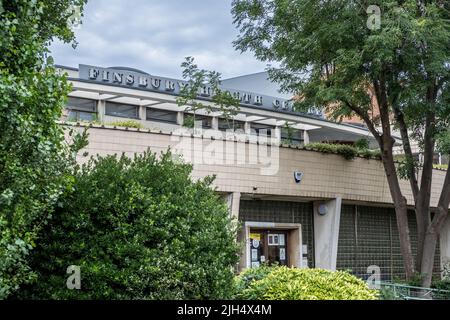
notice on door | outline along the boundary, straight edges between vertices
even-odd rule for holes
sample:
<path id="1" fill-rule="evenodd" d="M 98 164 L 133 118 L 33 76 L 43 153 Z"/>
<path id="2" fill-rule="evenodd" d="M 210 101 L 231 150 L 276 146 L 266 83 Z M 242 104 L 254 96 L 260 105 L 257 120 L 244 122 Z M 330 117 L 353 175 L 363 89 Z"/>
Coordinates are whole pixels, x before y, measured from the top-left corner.
<path id="1" fill-rule="evenodd" d="M 258 261 L 258 250 L 256 249 L 252 249 L 251 252 L 251 260 L 254 261 Z"/>
<path id="2" fill-rule="evenodd" d="M 256 240 L 260 241 L 261 239 L 261 234 L 257 233 L 250 233 L 250 239 L 255 240 Z"/>
<path id="3" fill-rule="evenodd" d="M 281 248 L 279 249 L 280 251 L 280 260 L 286 260 L 286 257 L 285 248 Z"/>

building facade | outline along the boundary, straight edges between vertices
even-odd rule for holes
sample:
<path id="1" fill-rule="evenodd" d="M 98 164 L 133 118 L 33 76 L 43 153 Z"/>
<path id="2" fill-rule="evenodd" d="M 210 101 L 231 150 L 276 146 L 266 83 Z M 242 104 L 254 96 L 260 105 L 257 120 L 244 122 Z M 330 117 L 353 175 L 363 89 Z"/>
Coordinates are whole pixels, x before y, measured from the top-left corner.
<path id="1" fill-rule="evenodd" d="M 142 71 L 126 68 L 104 68 L 80 65 L 78 69 L 61 67 L 61 72 L 66 72 L 73 86 L 62 123 L 80 128 L 89 127 L 89 144 L 84 152 L 94 155 L 142 153 L 148 149 L 158 153 L 170 148 L 174 154 L 193 164 L 193 178 L 198 179 L 215 174 L 214 187 L 229 205 L 230 213 L 241 222 L 239 238 L 243 244 L 239 269 L 256 267 L 265 262 L 274 262 L 290 266 L 347 270 L 366 278 L 369 266 L 379 266 L 383 280 L 403 276 L 403 269 L 394 210 L 382 164 L 379 160 L 358 158 L 347 160 L 338 155 L 309 151 L 305 146 L 312 142 L 341 141 L 345 143 L 364 138 L 374 142 L 365 128 L 326 121 L 322 117 L 292 112 L 289 100 L 253 92 L 227 88 L 241 103 L 239 112 L 231 120 L 223 117 L 218 110 L 209 113 L 199 111 L 196 115 L 197 125 L 193 128 L 184 126 L 186 117 L 192 116 L 186 106 L 177 106 L 176 98 L 183 81 L 150 75 Z M 439 246 L 435 262 L 435 271 L 438 275 L 442 265 L 450 259 L 450 221 L 447 221 Z M 431 206 L 436 206 L 445 175 L 444 171 L 434 170 Z M 412 210 L 413 200 L 407 181 L 401 181 L 402 188 Z M 203 88 L 199 94 L 199 100 L 206 104 L 211 103 L 209 88 Z M 413 246 L 416 246 L 414 214 L 411 210 L 410 222 Z M 288 135 L 284 129 L 287 124 L 290 129 Z M 87 161 L 80 155 L 79 162 Z"/>

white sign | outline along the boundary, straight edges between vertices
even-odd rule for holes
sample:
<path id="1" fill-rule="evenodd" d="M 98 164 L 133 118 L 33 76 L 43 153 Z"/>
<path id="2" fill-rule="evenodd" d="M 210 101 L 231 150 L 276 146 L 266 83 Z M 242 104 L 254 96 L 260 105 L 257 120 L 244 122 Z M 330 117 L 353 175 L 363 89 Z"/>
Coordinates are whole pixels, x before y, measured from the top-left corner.
<path id="1" fill-rule="evenodd" d="M 260 243 L 257 239 L 253 239 L 252 241 L 252 245 L 254 248 L 258 248 L 260 244 Z"/>
<path id="2" fill-rule="evenodd" d="M 280 260 L 286 260 L 285 249 L 286 248 L 280 248 Z"/>
<path id="3" fill-rule="evenodd" d="M 251 253 L 251 257 L 252 261 L 257 261 L 258 259 L 258 250 L 256 249 L 252 249 Z"/>
<path id="4" fill-rule="evenodd" d="M 285 244 L 285 235 L 283 234 L 279 234 L 279 244 L 280 246 L 284 246 Z"/>

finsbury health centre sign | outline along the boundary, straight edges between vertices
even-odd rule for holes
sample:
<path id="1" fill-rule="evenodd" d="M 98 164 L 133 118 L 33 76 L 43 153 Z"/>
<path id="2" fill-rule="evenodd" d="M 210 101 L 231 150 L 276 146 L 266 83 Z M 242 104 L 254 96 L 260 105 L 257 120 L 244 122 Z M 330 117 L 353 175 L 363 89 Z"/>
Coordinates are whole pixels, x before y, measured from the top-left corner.
<path id="1" fill-rule="evenodd" d="M 87 65 L 79 65 L 79 78 L 86 81 L 112 85 L 126 87 L 134 88 L 177 95 L 180 94 L 181 89 L 186 85 L 185 81 L 151 75 L 126 68 L 105 68 Z M 292 111 L 292 101 L 284 99 L 248 92 L 225 88 L 224 90 L 229 92 L 240 101 L 242 105 L 251 106 L 267 109 L 285 111 Z M 209 86 L 205 86 L 199 91 L 198 96 L 201 99 L 211 99 L 213 94 L 212 90 Z"/>

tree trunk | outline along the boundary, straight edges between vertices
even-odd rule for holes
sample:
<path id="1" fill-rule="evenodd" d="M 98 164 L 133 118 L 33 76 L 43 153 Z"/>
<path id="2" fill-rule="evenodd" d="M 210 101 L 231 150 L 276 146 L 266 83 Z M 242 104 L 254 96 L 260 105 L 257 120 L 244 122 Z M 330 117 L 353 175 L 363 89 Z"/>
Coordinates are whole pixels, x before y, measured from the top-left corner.
<path id="1" fill-rule="evenodd" d="M 394 204 L 398 229 L 399 233 L 400 247 L 403 259 L 406 279 L 411 279 L 415 272 L 414 258 L 413 258 L 410 239 L 410 233 L 407 212 L 407 202 L 401 191 L 393 157 L 392 147 L 394 143 L 392 137 L 385 137 L 382 145 L 383 147 L 382 160 L 391 194 Z"/>
<path id="2" fill-rule="evenodd" d="M 421 273 L 425 276 L 422 280 L 422 286 L 427 287 L 431 285 L 432 276 L 434 260 L 438 237 L 447 218 L 449 213 L 450 195 L 450 170 L 448 169 L 445 177 L 443 186 L 440 197 L 438 202 L 437 211 L 432 221 L 427 230 L 424 242 Z"/>
<path id="3" fill-rule="evenodd" d="M 438 237 L 438 232 L 431 226 L 429 227 L 425 235 L 423 247 L 421 267 L 420 271 L 422 276 L 422 286 L 428 288 L 431 286 L 433 272 L 434 260 L 436 249 Z"/>

